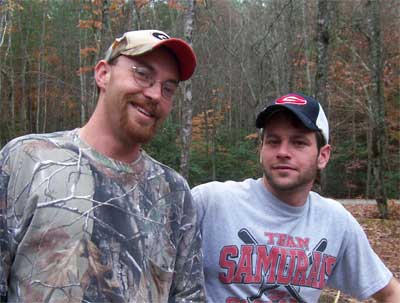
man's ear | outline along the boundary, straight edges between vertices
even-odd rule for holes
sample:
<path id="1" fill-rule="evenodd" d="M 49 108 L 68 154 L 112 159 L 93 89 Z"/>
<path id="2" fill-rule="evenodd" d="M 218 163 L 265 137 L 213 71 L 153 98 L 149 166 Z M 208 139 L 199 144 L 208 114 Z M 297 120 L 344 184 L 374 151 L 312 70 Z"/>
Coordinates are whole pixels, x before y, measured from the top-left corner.
<path id="1" fill-rule="evenodd" d="M 100 60 L 96 65 L 94 71 L 95 69 L 95 80 L 97 85 L 100 90 L 104 90 L 106 87 L 110 77 L 111 67 L 105 60 Z"/>
<path id="2" fill-rule="evenodd" d="M 322 147 L 321 148 L 318 157 L 318 168 L 321 170 L 325 168 L 328 163 L 330 158 L 331 146 L 328 144 L 327 144 Z"/>

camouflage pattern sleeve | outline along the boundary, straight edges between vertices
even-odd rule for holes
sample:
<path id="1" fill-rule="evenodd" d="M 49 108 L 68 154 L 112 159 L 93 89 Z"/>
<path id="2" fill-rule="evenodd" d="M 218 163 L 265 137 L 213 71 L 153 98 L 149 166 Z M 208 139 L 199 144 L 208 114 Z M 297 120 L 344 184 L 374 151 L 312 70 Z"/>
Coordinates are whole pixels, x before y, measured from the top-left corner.
<path id="1" fill-rule="evenodd" d="M 179 229 L 179 243 L 177 243 L 177 258 L 175 266 L 173 282 L 171 288 L 171 294 L 169 299 L 169 303 L 205 302 L 204 279 L 202 264 L 201 237 L 200 231 L 196 223 L 196 212 L 193 203 L 192 197 L 188 188 L 184 196 L 183 214 Z"/>
<path id="2" fill-rule="evenodd" d="M 8 234 L 7 219 L 7 189 L 9 177 L 2 167 L 5 165 L 6 153 L 4 148 L 0 153 L 0 302 L 7 302 L 7 292 L 8 286 L 7 284 L 11 261 L 10 260 L 10 246 Z"/>
<path id="3" fill-rule="evenodd" d="M 18 138 L 7 144 L 0 153 L 0 302 L 93 302 L 162 303 L 205 302 L 200 235 L 196 222 L 196 212 L 187 182 L 178 173 L 154 160 L 143 152 L 140 158 L 132 164 L 120 163 L 99 154 L 81 142 L 77 136 L 77 130 L 43 135 L 31 135 Z"/>

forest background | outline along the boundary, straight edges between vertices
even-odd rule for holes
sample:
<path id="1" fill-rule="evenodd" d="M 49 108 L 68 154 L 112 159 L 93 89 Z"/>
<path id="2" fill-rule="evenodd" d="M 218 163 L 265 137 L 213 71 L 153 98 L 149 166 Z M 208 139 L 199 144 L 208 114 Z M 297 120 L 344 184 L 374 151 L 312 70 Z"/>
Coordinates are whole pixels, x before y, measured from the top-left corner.
<path id="1" fill-rule="evenodd" d="M 241 179 L 261 176 L 258 157 L 259 138 L 254 124 L 256 114 L 277 96 L 296 91 L 317 97 L 323 105 L 329 118 L 331 131 L 332 158 L 323 176 L 320 189 L 325 195 L 336 198 L 373 198 L 377 200 L 382 216 L 387 215 L 386 200 L 400 198 L 400 72 L 400 2 L 396 0 L 345 0 L 339 1 L 317 0 L 63 0 L 0 0 L 0 146 L 17 136 L 29 133 L 49 132 L 80 127 L 85 123 L 95 107 L 97 90 L 93 78 L 93 68 L 114 38 L 129 30 L 154 28 L 188 40 L 197 53 L 198 66 L 193 78 L 183 83 L 175 100 L 173 113 L 155 139 L 145 149 L 158 160 L 174 168 L 187 177 L 191 186 L 213 180 Z"/>

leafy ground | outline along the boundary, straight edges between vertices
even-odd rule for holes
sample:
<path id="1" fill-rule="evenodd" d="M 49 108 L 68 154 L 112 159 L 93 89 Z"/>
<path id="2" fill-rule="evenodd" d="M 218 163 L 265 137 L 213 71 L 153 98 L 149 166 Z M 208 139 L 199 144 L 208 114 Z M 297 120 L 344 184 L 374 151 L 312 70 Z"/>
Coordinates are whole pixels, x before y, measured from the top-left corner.
<path id="1" fill-rule="evenodd" d="M 397 279 L 400 279 L 400 203 L 396 203 L 394 200 L 390 200 L 389 205 L 390 215 L 388 220 L 380 220 L 376 205 L 365 205 L 361 204 L 353 205 L 344 205 L 355 217 L 364 229 L 373 248 L 392 272 Z M 341 303 L 372 302 L 376 302 L 375 300 L 371 299 L 363 301 L 358 301 L 342 294 L 340 294 L 339 299 L 335 301 L 338 292 L 333 290 L 326 290 L 321 297 L 319 302 L 330 303 L 336 302 Z"/>

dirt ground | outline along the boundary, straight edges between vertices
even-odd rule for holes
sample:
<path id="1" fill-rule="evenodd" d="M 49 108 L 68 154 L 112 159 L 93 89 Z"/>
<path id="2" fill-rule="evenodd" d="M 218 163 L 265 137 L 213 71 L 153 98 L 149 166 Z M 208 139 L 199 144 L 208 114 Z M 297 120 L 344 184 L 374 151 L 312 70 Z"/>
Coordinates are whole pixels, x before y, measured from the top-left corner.
<path id="1" fill-rule="evenodd" d="M 375 203 L 360 203 L 356 201 L 352 203 L 343 203 L 346 208 L 352 213 L 364 229 L 373 248 L 392 272 L 397 279 L 400 279 L 400 202 L 393 200 L 389 200 L 389 209 L 390 213 L 388 221 L 379 219 L 379 213 Z M 350 303 L 366 302 L 371 303 L 376 301 L 372 299 L 363 301 L 359 301 L 343 294 L 339 292 L 339 298 L 335 301 L 339 291 L 329 289 L 324 291 L 319 301 L 321 303 Z"/>

